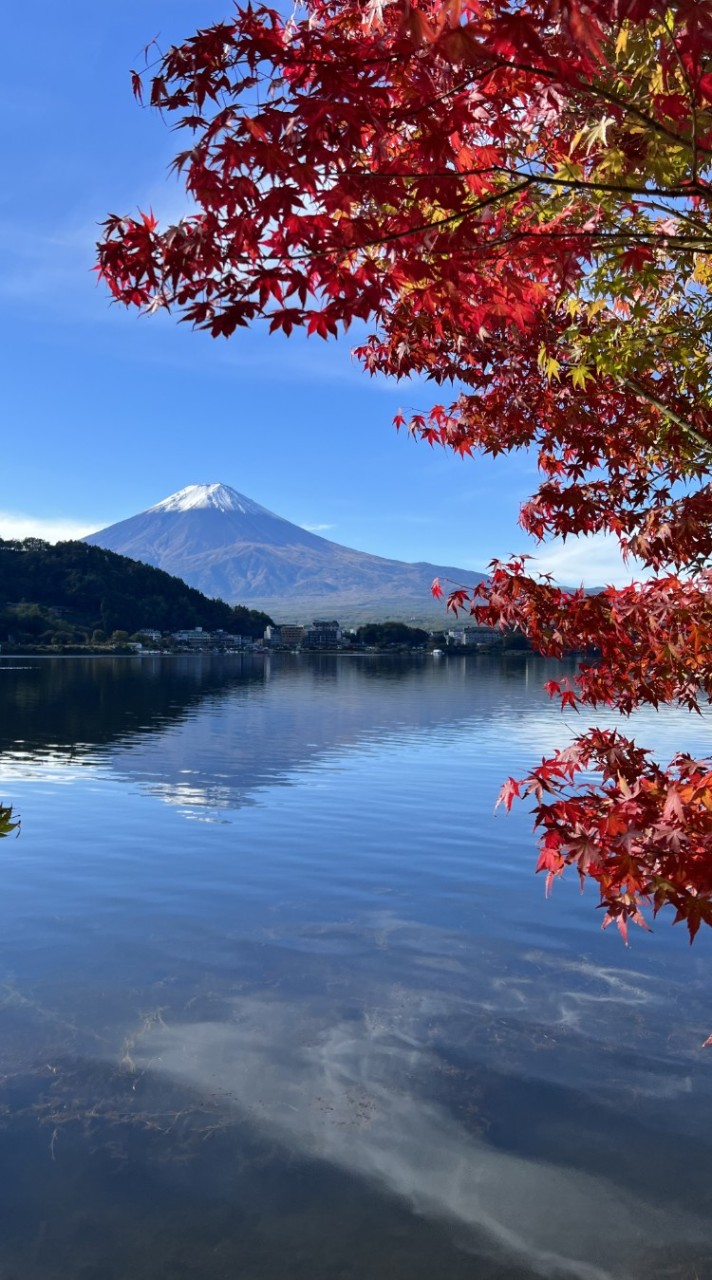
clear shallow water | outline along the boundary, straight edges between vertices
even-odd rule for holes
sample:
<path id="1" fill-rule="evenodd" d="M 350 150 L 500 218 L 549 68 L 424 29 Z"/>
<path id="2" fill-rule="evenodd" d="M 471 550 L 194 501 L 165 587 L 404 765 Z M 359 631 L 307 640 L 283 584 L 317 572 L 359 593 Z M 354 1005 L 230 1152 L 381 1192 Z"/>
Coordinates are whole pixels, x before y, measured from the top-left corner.
<path id="1" fill-rule="evenodd" d="M 545 902 L 526 810 L 492 816 L 498 784 L 567 736 L 566 725 L 540 689 L 548 668 L 536 658 L 397 661 L 343 656 L 276 660 L 231 658 L 4 660 L 0 665 L 0 796 L 22 812 L 23 836 L 0 845 L 0 1275 L 3 1280 L 148 1280 L 202 1277 L 248 1280 L 529 1280 L 536 1276 L 598 1280 L 712 1276 L 712 1053 L 698 1048 L 712 1026 L 709 940 L 688 948 L 685 935 L 659 920 L 652 938 L 636 932 L 630 949 L 598 928 L 593 899 L 565 881 Z M 650 715 L 635 724 L 641 740 L 666 754 L 684 746 L 710 752 L 708 727 L 684 715 Z"/>

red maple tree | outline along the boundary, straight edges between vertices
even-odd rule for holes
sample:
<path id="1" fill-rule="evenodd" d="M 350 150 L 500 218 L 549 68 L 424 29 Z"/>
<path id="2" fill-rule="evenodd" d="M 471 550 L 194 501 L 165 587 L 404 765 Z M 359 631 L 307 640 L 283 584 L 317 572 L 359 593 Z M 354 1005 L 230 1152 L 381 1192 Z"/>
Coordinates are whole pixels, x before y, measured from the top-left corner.
<path id="1" fill-rule="evenodd" d="M 521 526 L 537 538 L 606 532 L 654 575 L 621 590 L 565 591 L 529 570 L 526 558 L 494 563 L 485 582 L 450 589 L 449 608 L 468 608 L 477 621 L 521 630 L 544 655 L 595 648 L 601 656 L 581 666 L 573 681 L 551 681 L 549 693 L 571 707 L 604 705 L 628 713 L 642 704 L 678 704 L 697 711 L 712 695 L 712 490 L 711 341 L 712 3 L 702 0 L 316 0 L 290 18 L 260 4 L 243 8 L 170 50 L 132 84 L 139 99 L 150 79 L 150 102 L 186 132 L 186 146 L 173 161 L 199 211 L 162 230 L 152 214 L 107 218 L 97 268 L 117 301 L 151 311 L 165 308 L 219 337 L 261 320 L 288 335 L 296 325 L 326 339 L 359 318 L 374 329 L 357 352 L 366 370 L 402 377 L 416 372 L 453 389 L 451 402 L 397 423 L 415 436 L 466 455 L 533 448 L 543 479 L 521 512 Z M 541 838 L 539 865 L 551 880 L 569 864 L 598 883 L 606 923 L 644 923 L 641 907 L 671 904 L 693 937 L 701 922 L 712 923 L 712 764 L 680 754 L 666 767 L 618 730 L 592 729 L 503 790 L 502 801 L 531 794 Z"/>

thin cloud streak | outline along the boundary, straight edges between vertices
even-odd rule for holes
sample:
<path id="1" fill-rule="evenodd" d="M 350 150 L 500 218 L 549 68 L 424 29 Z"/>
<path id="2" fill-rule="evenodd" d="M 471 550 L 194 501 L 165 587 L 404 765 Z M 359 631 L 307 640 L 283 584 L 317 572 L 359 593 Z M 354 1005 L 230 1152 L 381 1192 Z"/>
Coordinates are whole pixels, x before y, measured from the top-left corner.
<path id="1" fill-rule="evenodd" d="M 551 574 L 558 583 L 594 587 L 608 585 L 622 587 L 634 581 L 647 580 L 653 573 L 632 557 L 625 563 L 622 557 L 619 545 L 615 539 L 605 534 L 595 534 L 588 536 L 569 539 L 564 543 L 558 539 L 542 548 L 534 548 L 529 566 L 532 571 Z"/>
<path id="2" fill-rule="evenodd" d="M 627 563 L 623 560 L 619 545 L 613 537 L 601 533 L 568 539 L 565 543 L 559 538 L 543 545 L 529 543 L 528 553 L 528 571 L 534 575 L 549 574 L 557 584 L 565 586 L 593 588 L 611 585 L 620 588 L 636 581 L 646 581 L 655 574 L 631 556 Z M 474 575 L 487 576 L 482 560 L 478 563 L 469 558 L 461 558 L 462 565 Z M 506 561 L 509 557 L 522 553 L 522 546 L 500 550 L 497 558 Z"/>

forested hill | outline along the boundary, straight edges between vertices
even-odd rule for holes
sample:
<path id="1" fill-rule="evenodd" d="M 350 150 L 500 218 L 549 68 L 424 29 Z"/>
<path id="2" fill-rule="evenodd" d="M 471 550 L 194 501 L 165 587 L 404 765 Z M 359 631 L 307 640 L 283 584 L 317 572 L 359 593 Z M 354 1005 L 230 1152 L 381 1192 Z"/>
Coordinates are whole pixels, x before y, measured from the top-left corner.
<path id="1" fill-rule="evenodd" d="M 76 624 L 90 629 L 99 628 L 109 635 L 118 629 L 133 633 L 147 627 L 168 631 L 182 628 L 202 627 L 207 630 L 224 630 L 234 634 L 260 636 L 271 619 L 264 613 L 208 598 L 181 580 L 161 570 L 101 548 L 78 541 L 63 542 L 53 545 L 33 537 L 22 541 L 0 540 L 0 616 L 19 604 L 41 606 L 42 610 L 56 610 Z"/>

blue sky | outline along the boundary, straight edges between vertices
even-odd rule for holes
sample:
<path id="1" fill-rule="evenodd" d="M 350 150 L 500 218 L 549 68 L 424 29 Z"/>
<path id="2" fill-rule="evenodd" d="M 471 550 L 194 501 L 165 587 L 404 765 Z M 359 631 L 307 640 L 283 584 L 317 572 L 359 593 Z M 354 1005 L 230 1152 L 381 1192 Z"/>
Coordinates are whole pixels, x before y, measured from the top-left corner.
<path id="1" fill-rule="evenodd" d="M 5 172 L 0 199 L 0 266 L 3 442 L 0 536 L 77 536 L 134 514 L 187 484 L 223 481 L 294 522 L 316 529 L 336 541 L 385 556 L 479 569 L 494 556 L 531 548 L 517 524 L 518 505 L 536 484 L 535 470 L 526 456 L 465 462 L 397 435 L 391 424 L 397 408 L 427 407 L 435 397 L 426 387 L 370 381 L 350 357 L 351 336 L 327 345 L 318 339 L 270 337 L 261 329 L 219 342 L 162 316 L 141 317 L 112 306 L 91 273 L 98 224 L 107 213 L 151 207 L 161 221 L 174 219 L 187 207 L 179 184 L 166 173 L 178 140 L 156 114 L 137 106 L 130 91 L 129 69 L 140 63 L 142 48 L 158 33 L 163 48 L 231 12 L 227 0 L 130 0 L 122 5 L 73 0 L 65 7 L 39 0 L 32 6 L 12 5 L 0 97 Z M 542 567 L 588 585 L 620 578 L 617 556 L 596 542 L 542 554 Z"/>

